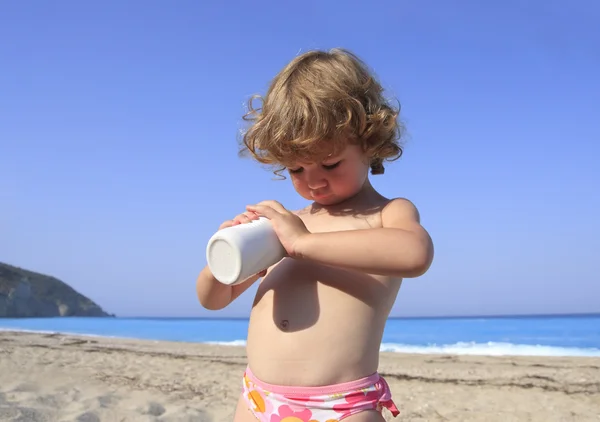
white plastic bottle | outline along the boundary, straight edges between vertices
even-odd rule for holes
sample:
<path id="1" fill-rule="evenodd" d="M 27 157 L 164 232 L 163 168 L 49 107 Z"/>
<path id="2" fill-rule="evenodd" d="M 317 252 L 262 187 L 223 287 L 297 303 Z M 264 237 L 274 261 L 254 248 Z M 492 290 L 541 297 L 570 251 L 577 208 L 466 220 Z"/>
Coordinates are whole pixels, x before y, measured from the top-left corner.
<path id="1" fill-rule="evenodd" d="M 222 283 L 228 285 L 238 284 L 276 263 L 286 256 L 286 252 L 273 229 L 271 222 L 266 217 L 261 217 L 257 220 L 229 227 L 219 230 L 209 239 L 206 250 L 206 256 L 209 268 L 216 279 Z"/>

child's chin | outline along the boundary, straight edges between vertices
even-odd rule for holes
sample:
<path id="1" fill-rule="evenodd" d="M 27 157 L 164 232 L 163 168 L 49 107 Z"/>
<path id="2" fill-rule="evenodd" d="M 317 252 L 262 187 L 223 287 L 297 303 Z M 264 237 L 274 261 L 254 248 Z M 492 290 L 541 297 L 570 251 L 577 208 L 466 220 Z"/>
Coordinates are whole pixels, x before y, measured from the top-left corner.
<path id="1" fill-rule="evenodd" d="M 341 199 L 336 197 L 331 195 L 331 196 L 324 197 L 320 198 L 313 198 L 314 202 L 320 205 L 325 206 L 330 206 L 335 205 L 344 201 Z"/>

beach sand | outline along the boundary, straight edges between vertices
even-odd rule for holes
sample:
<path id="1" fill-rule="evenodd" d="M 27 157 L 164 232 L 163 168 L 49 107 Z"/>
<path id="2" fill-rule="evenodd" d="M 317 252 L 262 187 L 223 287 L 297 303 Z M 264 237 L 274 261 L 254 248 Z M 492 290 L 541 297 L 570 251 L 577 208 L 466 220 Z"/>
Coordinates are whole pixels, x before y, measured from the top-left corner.
<path id="1" fill-rule="evenodd" d="M 170 342 L 146 341 L 0 331 L 0 421 L 77 421 L 81 422 L 128 421 L 231 421 L 241 386 L 240 379 L 246 364 L 244 347 L 236 347 Z M 600 421 L 600 358 L 499 357 L 434 355 L 416 355 L 392 353 L 381 353 L 380 371 L 387 379 L 401 415 L 395 419 L 384 409 L 386 421 L 545 421 Z"/>

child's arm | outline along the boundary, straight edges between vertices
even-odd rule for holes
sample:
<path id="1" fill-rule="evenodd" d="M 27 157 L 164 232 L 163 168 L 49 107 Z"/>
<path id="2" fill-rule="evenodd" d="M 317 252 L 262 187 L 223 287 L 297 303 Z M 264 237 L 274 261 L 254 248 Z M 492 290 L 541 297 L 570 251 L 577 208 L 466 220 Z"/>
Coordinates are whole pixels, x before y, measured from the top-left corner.
<path id="1" fill-rule="evenodd" d="M 198 298 L 202 306 L 209 310 L 219 310 L 225 308 L 253 284 L 257 280 L 265 274 L 258 274 L 251 277 L 239 284 L 231 286 L 219 282 L 213 275 L 207 265 L 198 276 L 196 284 L 196 290 Z"/>
<path id="2" fill-rule="evenodd" d="M 316 233 L 310 233 L 299 217 L 291 213 L 276 201 L 265 201 L 260 204 L 248 206 L 248 209 L 261 214 L 271 219 L 280 240 L 291 257 L 373 274 L 401 277 L 417 277 L 425 273 L 431 264 L 434 254 L 432 241 L 429 235 L 421 225 L 418 211 L 410 201 L 403 199 L 394 199 L 382 211 L 382 228 Z"/>
<path id="3" fill-rule="evenodd" d="M 426 230 L 421 226 L 418 210 L 410 201 L 403 199 L 394 199 L 382 211 L 382 228 L 319 233 L 312 233 L 303 237 L 297 242 L 296 253 L 299 259 L 305 259 L 323 264 L 347 268 L 373 274 L 403 277 L 417 277 L 425 273 L 432 263 L 434 252 L 432 240 Z"/>
<path id="4" fill-rule="evenodd" d="M 266 274 L 266 270 L 247 279 L 239 284 L 231 286 L 219 282 L 214 276 L 207 265 L 198 276 L 196 284 L 196 290 L 199 301 L 204 308 L 211 310 L 220 310 L 227 306 L 249 288 L 253 283 Z M 219 230 L 228 227 L 239 224 L 247 223 L 258 218 L 258 216 L 252 213 L 243 213 L 230 220 L 228 220 L 221 224 Z"/>

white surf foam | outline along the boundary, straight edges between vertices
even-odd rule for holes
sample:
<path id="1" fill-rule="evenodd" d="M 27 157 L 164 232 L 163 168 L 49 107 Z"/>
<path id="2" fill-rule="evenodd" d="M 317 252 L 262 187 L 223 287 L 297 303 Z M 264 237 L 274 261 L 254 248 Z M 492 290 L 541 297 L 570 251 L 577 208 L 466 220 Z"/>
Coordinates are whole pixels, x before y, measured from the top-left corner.
<path id="1" fill-rule="evenodd" d="M 388 343 L 381 344 L 380 351 L 385 352 L 422 354 L 442 354 L 465 355 L 506 356 L 581 356 L 600 357 L 600 349 L 592 348 L 569 348 L 539 345 L 529 345 L 491 342 L 485 343 L 463 342 L 453 344 L 420 346 L 404 344 Z M 204 343 L 228 346 L 246 346 L 245 340 L 236 340 L 223 342 L 213 341 Z"/>
<path id="2" fill-rule="evenodd" d="M 226 342 L 220 341 L 222 342 L 216 341 L 208 341 L 202 343 L 206 344 L 220 345 L 227 346 L 245 346 L 247 341 L 243 340 L 235 340 L 233 341 L 224 341 Z"/>
<path id="3" fill-rule="evenodd" d="M 540 345 L 532 345 L 492 342 L 483 343 L 467 342 L 460 342 L 455 344 L 443 345 L 437 345 L 419 346 L 403 344 L 385 343 L 382 344 L 380 350 L 384 352 L 427 354 L 476 355 L 499 356 L 587 356 L 600 357 L 600 349 L 594 348 L 571 348 Z"/>

